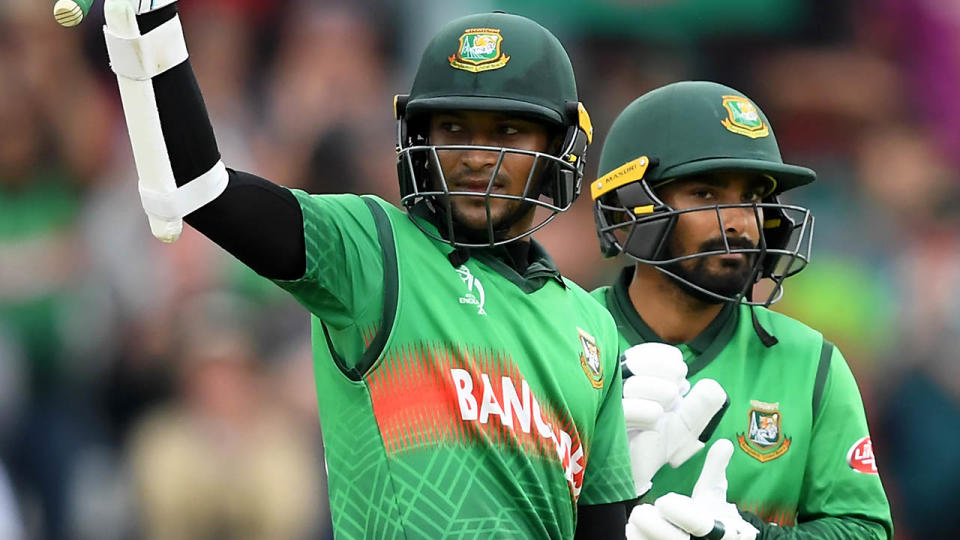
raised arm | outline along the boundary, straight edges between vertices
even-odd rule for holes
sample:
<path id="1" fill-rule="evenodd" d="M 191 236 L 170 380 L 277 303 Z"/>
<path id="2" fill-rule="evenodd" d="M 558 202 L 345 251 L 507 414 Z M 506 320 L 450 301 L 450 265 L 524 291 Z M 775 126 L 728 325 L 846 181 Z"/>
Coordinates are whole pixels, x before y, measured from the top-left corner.
<path id="1" fill-rule="evenodd" d="M 212 127 L 188 55 L 175 3 L 171 0 L 106 0 L 104 7 L 106 23 L 104 30 L 112 69 L 116 73 L 140 182 L 141 201 L 148 216 L 153 234 L 164 241 L 174 241 L 179 236 L 182 219 L 263 276 L 274 279 L 292 280 L 303 276 L 306 266 L 302 209 L 295 196 L 287 189 L 250 174 L 229 170 L 223 165 Z"/>

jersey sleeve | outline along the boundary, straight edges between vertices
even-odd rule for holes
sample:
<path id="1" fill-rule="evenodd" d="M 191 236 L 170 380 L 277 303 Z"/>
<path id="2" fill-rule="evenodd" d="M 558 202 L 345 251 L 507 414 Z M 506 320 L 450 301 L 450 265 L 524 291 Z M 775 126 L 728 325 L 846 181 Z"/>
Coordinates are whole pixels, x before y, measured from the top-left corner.
<path id="1" fill-rule="evenodd" d="M 834 346 L 818 409 L 815 410 L 810 452 L 804 477 L 803 498 L 798 509 L 798 528 L 803 529 L 804 523 L 826 517 L 854 519 L 872 530 L 870 534 L 857 536 L 859 538 L 893 538 L 893 529 L 890 508 L 877 470 L 862 400 L 856 382 L 842 354 Z"/>
<path id="2" fill-rule="evenodd" d="M 604 369 L 608 376 L 604 390 L 605 394 L 598 412 L 580 497 L 578 501 L 578 505 L 596 505 L 637 499 L 633 483 L 622 403 L 622 379 L 620 367 L 617 335 L 615 331 L 604 349 Z M 615 329 L 611 318 L 611 328 Z"/>
<path id="3" fill-rule="evenodd" d="M 846 516 L 842 517 L 824 517 L 789 527 L 780 527 L 772 523 L 767 523 L 754 514 L 741 511 L 741 516 L 758 529 L 759 533 L 755 540 L 843 540 L 868 538 L 887 537 L 883 525 L 871 520 Z"/>
<path id="4" fill-rule="evenodd" d="M 306 267 L 303 277 L 295 280 L 273 280 L 281 287 L 289 292 L 316 317 L 335 332 L 356 327 L 362 335 L 380 320 L 383 302 L 383 255 L 373 216 L 363 198 L 355 195 L 311 195 L 299 190 L 292 190 L 303 212 Z"/>

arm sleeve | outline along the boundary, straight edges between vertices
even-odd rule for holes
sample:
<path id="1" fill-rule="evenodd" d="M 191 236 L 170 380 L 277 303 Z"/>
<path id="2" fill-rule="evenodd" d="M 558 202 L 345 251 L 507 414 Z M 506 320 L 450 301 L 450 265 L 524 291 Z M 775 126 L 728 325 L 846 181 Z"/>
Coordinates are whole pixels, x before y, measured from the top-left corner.
<path id="1" fill-rule="evenodd" d="M 866 418 L 860 394 L 853 376 L 842 354 L 834 346 L 819 408 L 815 413 L 810 452 L 804 477 L 803 491 L 804 496 L 798 509 L 797 526 L 781 528 L 765 523 L 751 514 L 745 514 L 745 518 L 760 529 L 760 540 L 837 539 L 893 539 L 893 528 L 889 505 L 878 474 L 874 472 L 864 473 L 854 469 L 848 462 L 854 446 L 869 434 Z"/>
<path id="2" fill-rule="evenodd" d="M 620 502 L 637 499 L 633 483 L 622 402 L 622 376 L 619 363 L 618 342 L 615 331 L 616 326 L 611 326 L 614 330 L 613 338 L 606 342 L 604 369 L 607 378 L 604 397 L 598 412 L 579 501 L 579 505 L 599 505 L 614 502 Z"/>
<path id="3" fill-rule="evenodd" d="M 607 539 L 614 540 L 620 540 L 625 538 L 625 531 L 629 508 L 632 508 L 632 501 L 595 505 L 578 506 L 577 524 L 574 539 L 579 540 Z"/>
<path id="4" fill-rule="evenodd" d="M 229 179 L 227 188 L 218 198 L 185 217 L 186 222 L 262 276 L 271 279 L 292 280 L 302 278 L 305 272 L 305 250 L 303 216 L 298 200 L 290 190 L 253 175 L 228 169 Z"/>

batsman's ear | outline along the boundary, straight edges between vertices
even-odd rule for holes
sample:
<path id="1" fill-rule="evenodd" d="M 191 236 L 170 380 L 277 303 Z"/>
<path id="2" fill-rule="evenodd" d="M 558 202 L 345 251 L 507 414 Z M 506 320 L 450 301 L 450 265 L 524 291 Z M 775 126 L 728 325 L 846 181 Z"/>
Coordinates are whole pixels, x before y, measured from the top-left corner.
<path id="1" fill-rule="evenodd" d="M 395 119 L 401 119 L 404 117 L 407 104 L 409 100 L 409 94 L 397 94 L 394 98 L 394 103 Z"/>

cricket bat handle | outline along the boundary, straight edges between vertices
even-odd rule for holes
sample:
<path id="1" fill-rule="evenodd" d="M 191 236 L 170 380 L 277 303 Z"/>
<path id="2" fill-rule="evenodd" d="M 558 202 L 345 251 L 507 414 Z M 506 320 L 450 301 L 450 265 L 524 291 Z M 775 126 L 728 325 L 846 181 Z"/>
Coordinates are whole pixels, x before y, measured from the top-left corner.
<path id="1" fill-rule="evenodd" d="M 54 5 L 53 11 L 55 20 L 63 27 L 72 27 L 78 25 L 88 14 L 94 0 L 58 0 Z"/>

